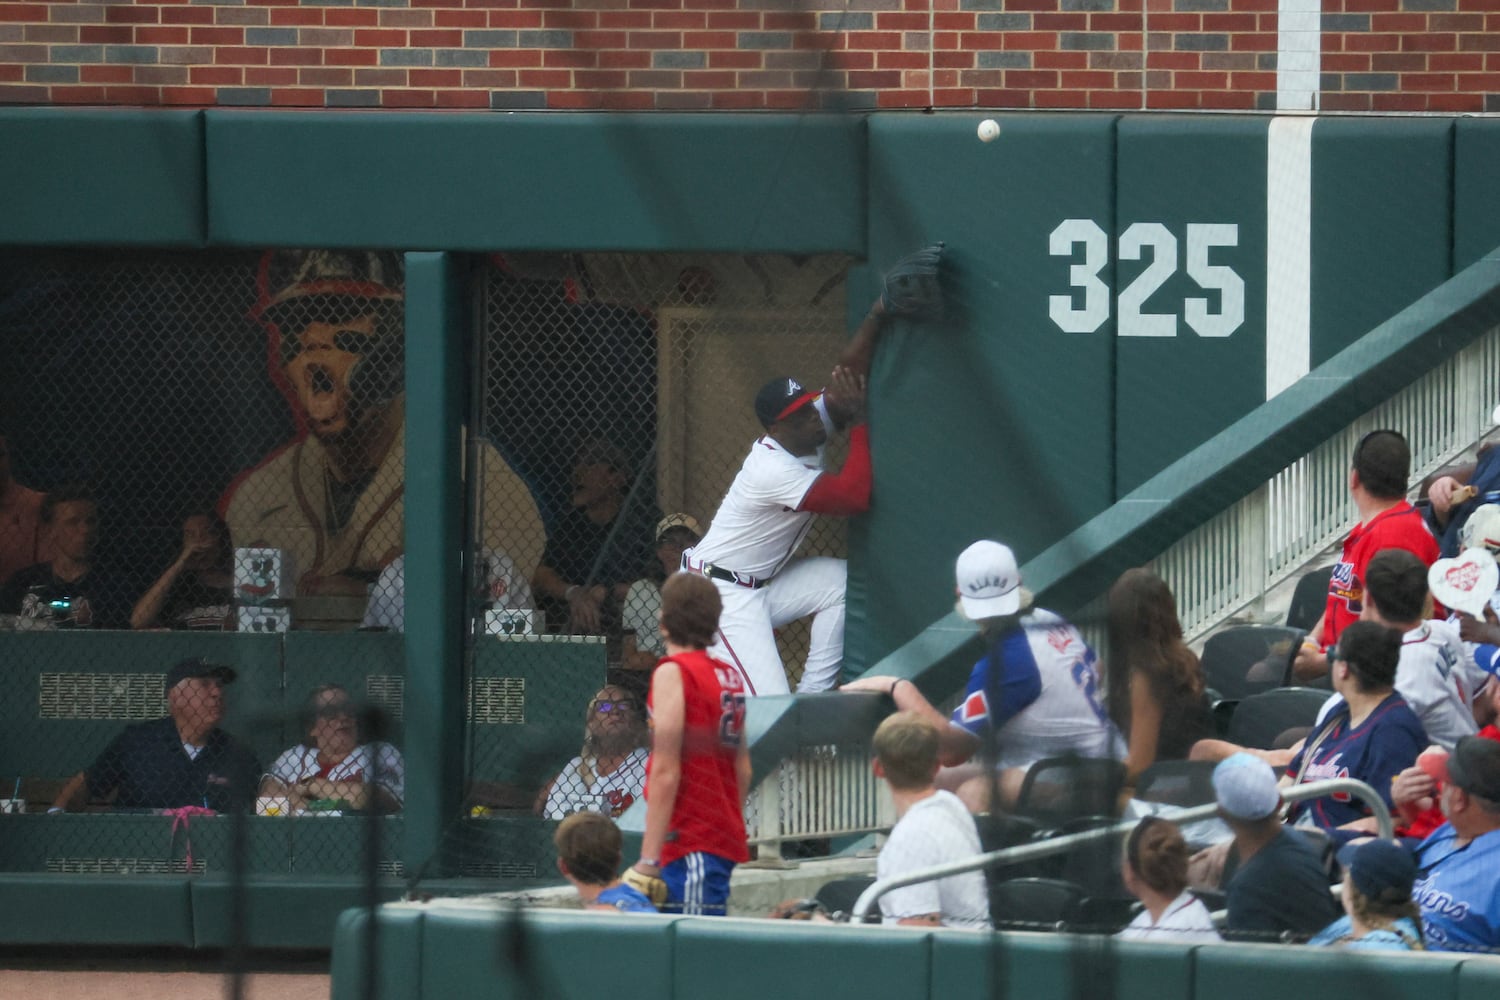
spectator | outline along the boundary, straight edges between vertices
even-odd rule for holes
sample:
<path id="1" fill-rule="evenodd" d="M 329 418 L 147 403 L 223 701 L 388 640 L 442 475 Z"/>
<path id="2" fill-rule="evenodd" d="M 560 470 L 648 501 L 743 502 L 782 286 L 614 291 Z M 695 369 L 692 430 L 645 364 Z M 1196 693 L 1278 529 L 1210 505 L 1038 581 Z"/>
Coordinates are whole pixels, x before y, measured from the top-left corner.
<path id="1" fill-rule="evenodd" d="M 283 549 L 298 577 L 297 593 L 365 598 L 380 569 L 402 552 L 405 485 L 403 275 L 399 253 L 339 250 L 268 251 L 262 258 L 259 283 L 268 293 L 254 311 L 270 337 L 271 378 L 286 394 L 301 434 L 236 479 L 222 500 L 234 545 Z M 543 539 L 541 520 L 529 490 L 491 445 L 481 441 L 471 475 L 480 484 L 485 510 L 482 544 L 506 550 L 528 573 L 535 567 Z"/>
<path id="2" fill-rule="evenodd" d="M 88 488 L 71 484 L 48 493 L 40 508 L 41 526 L 54 553 L 50 561 L 34 564 L 14 573 L 0 590 L 0 613 L 15 614 L 38 623 L 61 628 L 81 627 L 122 628 L 128 626 L 130 605 L 123 583 L 108 571 L 95 567 L 94 552 L 98 536 L 97 502 Z"/>
<path id="3" fill-rule="evenodd" d="M 1457 629 L 1446 622 L 1424 620 L 1424 609 L 1428 598 L 1427 567 L 1411 552 L 1401 549 L 1384 549 L 1373 557 L 1367 567 L 1364 605 L 1360 618 L 1404 633 L 1394 687 L 1418 717 L 1431 740 L 1450 749 L 1460 737 L 1476 732 L 1471 685 L 1471 660 Z"/>
<path id="4" fill-rule="evenodd" d="M 1424 950 L 1420 915 L 1412 897 L 1416 866 L 1410 852 L 1397 842 L 1372 840 L 1349 847 L 1341 898 L 1345 914 L 1310 940 L 1309 945 L 1342 947 L 1354 950 Z"/>
<path id="5" fill-rule="evenodd" d="M 623 859 L 623 837 L 613 821 L 599 813 L 585 811 L 572 814 L 563 820 L 554 833 L 554 843 L 558 856 L 557 863 L 559 871 L 576 890 L 585 909 L 612 912 L 658 912 L 645 895 L 620 880 L 618 876 Z"/>
<path id="6" fill-rule="evenodd" d="M 1416 860 L 1420 874 L 1413 895 L 1422 912 L 1424 936 L 1429 949 L 1455 951 L 1500 949 L 1500 814 L 1500 743 L 1475 736 L 1461 739 L 1443 763 L 1441 805 L 1448 820 L 1417 847 Z"/>
<path id="7" fill-rule="evenodd" d="M 571 506 L 558 521 L 532 578 L 533 589 L 547 614 L 550 628 L 573 634 L 619 635 L 622 603 L 632 583 L 648 571 L 653 562 L 648 540 L 654 537 L 652 527 L 661 516 L 654 506 L 636 503 L 626 494 L 632 468 L 618 448 L 603 439 L 586 442 L 575 457 Z"/>
<path id="8" fill-rule="evenodd" d="M 1395 832 L 1401 837 L 1419 841 L 1432 833 L 1446 821 L 1440 806 L 1442 791 L 1441 779 L 1445 771 L 1446 752 L 1437 747 L 1431 747 L 1419 756 L 1416 763 L 1399 774 L 1392 782 L 1392 800 L 1400 822 Z M 1476 695 L 1474 701 L 1474 717 L 1480 726 L 1477 736 L 1500 743 L 1500 726 L 1495 725 L 1500 716 L 1500 683 L 1492 678 Z"/>
<path id="9" fill-rule="evenodd" d="M 726 914 L 731 871 L 749 857 L 742 806 L 748 791 L 752 766 L 744 739 L 745 691 L 738 672 L 705 652 L 718 628 L 721 603 L 718 590 L 705 577 L 677 572 L 663 584 L 661 624 L 668 655 L 653 673 L 649 705 L 654 727 L 653 746 L 648 768 L 647 811 L 640 858 L 625 879 L 662 908 L 692 914 Z"/>
<path id="10" fill-rule="evenodd" d="M 1393 687 L 1401 648 L 1400 632 L 1364 620 L 1347 626 L 1331 655 L 1333 686 L 1343 699 L 1316 727 L 1290 761 L 1286 773 L 1292 784 L 1336 778 L 1353 778 L 1366 782 L 1379 792 L 1389 809 L 1391 802 L 1391 778 L 1410 766 L 1428 743 L 1422 724 Z M 1350 796 L 1327 796 L 1294 804 L 1288 820 L 1316 825 L 1340 840 L 1348 838 L 1361 819 L 1370 815 L 1368 805 Z"/>
<path id="11" fill-rule="evenodd" d="M 1188 888 L 1188 847 L 1176 823 L 1159 817 L 1147 816 L 1131 829 L 1124 842 L 1122 875 L 1126 890 L 1143 903 L 1144 909 L 1117 937 L 1121 939 L 1199 943 L 1220 940 L 1207 907 Z"/>
<path id="12" fill-rule="evenodd" d="M 587 711 L 583 748 L 542 791 L 537 800 L 536 810 L 547 819 L 560 820 L 578 811 L 598 812 L 617 819 L 641 796 L 645 782 L 650 732 L 645 714 L 639 702 L 623 688 L 607 684 L 590 701 Z"/>
<path id="13" fill-rule="evenodd" d="M 1438 537 L 1441 556 L 1451 558 L 1468 544 L 1461 538 L 1465 526 L 1481 507 L 1500 499 L 1500 448 L 1488 445 L 1482 447 L 1475 463 L 1442 469 L 1423 482 L 1429 502 L 1429 520 Z"/>
<path id="14" fill-rule="evenodd" d="M 959 613 L 977 623 L 989 651 L 972 670 L 963 700 L 946 720 L 909 680 L 887 676 L 864 677 L 843 687 L 844 691 L 876 691 L 889 694 L 900 711 L 915 711 L 940 730 L 940 762 L 954 770 L 941 774 L 938 786 L 952 788 L 973 812 L 988 812 L 992 787 L 998 787 L 1003 802 L 1013 802 L 1029 767 L 1038 760 L 1071 753 L 1087 757 L 1121 757 L 1122 742 L 1100 701 L 1097 658 L 1078 630 L 1051 611 L 1032 608 L 1032 595 L 1023 586 L 1012 550 L 996 541 L 979 541 L 966 548 L 955 563 Z M 984 761 L 993 763 L 994 771 L 978 763 L 958 769 L 976 754 L 988 739 Z"/>
<path id="15" fill-rule="evenodd" d="M 1185 643 L 1172 592 L 1162 579 L 1148 569 L 1128 569 L 1111 588 L 1108 600 L 1109 673 L 1108 696 L 1110 717 L 1127 740 L 1127 782 L 1130 786 L 1156 760 L 1184 760 L 1195 742 L 1213 734 L 1212 716 L 1199 659 Z"/>
<path id="16" fill-rule="evenodd" d="M 666 515 L 657 525 L 655 534 L 656 556 L 662 572 L 637 580 L 630 586 L 624 601 L 622 663 L 626 670 L 648 672 L 654 667 L 664 651 L 659 629 L 660 595 L 660 581 L 680 568 L 683 551 L 694 546 L 701 536 L 701 527 L 696 519 L 684 512 Z"/>
<path id="17" fill-rule="evenodd" d="M 230 547 L 227 528 L 215 514 L 200 512 L 188 515 L 183 524 L 183 546 L 177 558 L 137 602 L 131 614 L 131 627 L 138 630 L 159 627 L 188 630 L 224 630 L 233 628 L 233 553 Z"/>
<path id="18" fill-rule="evenodd" d="M 483 582 L 476 590 L 475 601 L 482 609 L 504 609 L 529 612 L 535 608 L 529 580 L 506 554 L 485 548 L 480 557 Z M 372 589 L 361 626 L 365 629 L 404 632 L 405 585 L 403 552 L 382 570 Z"/>
<path id="19" fill-rule="evenodd" d="M 260 795 L 286 795 L 293 812 L 302 812 L 315 802 L 340 803 L 336 808 L 385 812 L 398 812 L 403 806 L 405 769 L 402 754 L 389 743 L 366 739 L 347 689 L 335 684 L 322 684 L 309 692 L 298 720 L 307 740 L 281 754 L 261 782 Z"/>
<path id="20" fill-rule="evenodd" d="M 13 478 L 11 445 L 7 437 L 0 433 L 0 585 L 22 568 L 51 559 L 50 542 L 41 528 L 40 511 L 44 497 L 42 493 L 25 487 Z"/>
<path id="21" fill-rule="evenodd" d="M 1359 521 L 1344 541 L 1341 558 L 1332 571 L 1325 613 L 1309 632 L 1309 638 L 1296 656 L 1293 672 L 1303 683 L 1328 675 L 1331 664 L 1328 652 L 1336 643 L 1344 628 L 1358 619 L 1362 608 L 1366 567 L 1375 554 L 1386 548 L 1401 548 L 1412 552 L 1427 566 L 1438 557 L 1438 545 L 1416 509 L 1405 499 L 1410 467 L 1410 449 L 1404 437 L 1394 430 L 1377 430 L 1365 435 L 1354 450 L 1348 488 L 1357 508 Z"/>
<path id="22" fill-rule="evenodd" d="M 1239 936 L 1265 940 L 1281 934 L 1311 935 L 1335 919 L 1337 913 L 1323 865 L 1304 837 L 1281 824 L 1281 798 L 1276 776 L 1269 764 L 1249 754 L 1235 754 L 1216 765 L 1212 777 L 1219 814 L 1233 834 L 1232 851 L 1238 858 L 1238 867 L 1227 883 L 1227 931 Z"/>
<path id="23" fill-rule="evenodd" d="M 917 712 L 899 712 L 884 719 L 873 736 L 874 772 L 889 786 L 897 819 L 877 860 L 877 879 L 889 879 L 938 865 L 975 857 L 983 852 L 973 818 L 958 797 L 933 785 L 939 769 L 939 729 Z M 983 874 L 977 870 L 894 889 L 879 898 L 884 921 L 904 925 L 989 929 L 990 923 L 987 891 Z"/>
<path id="24" fill-rule="evenodd" d="M 230 667 L 195 657 L 178 662 L 165 674 L 164 687 L 169 715 L 159 720 L 131 725 L 118 735 L 92 764 L 69 780 L 48 812 L 61 812 L 81 806 L 85 791 L 90 802 L 112 797 L 112 806 L 121 809 L 163 809 L 197 806 L 224 813 L 252 807 L 261 768 L 252 751 L 219 727 L 225 708 L 224 686 L 234 682 L 237 673 Z"/>

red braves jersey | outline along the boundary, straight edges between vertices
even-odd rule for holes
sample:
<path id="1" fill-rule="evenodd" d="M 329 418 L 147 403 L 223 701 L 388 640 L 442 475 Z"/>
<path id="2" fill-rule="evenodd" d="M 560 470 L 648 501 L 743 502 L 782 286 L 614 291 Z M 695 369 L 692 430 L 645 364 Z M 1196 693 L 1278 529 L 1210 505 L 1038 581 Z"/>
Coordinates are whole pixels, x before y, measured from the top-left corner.
<path id="1" fill-rule="evenodd" d="M 748 861 L 749 855 L 735 763 L 743 732 L 745 696 L 741 679 L 734 669 L 699 650 L 670 657 L 681 673 L 684 696 L 684 727 L 681 753 L 681 779 L 667 837 L 659 861 L 664 866 L 691 853 L 704 852 L 738 863 Z M 650 776 L 655 764 L 654 754 L 648 766 L 646 797 L 650 801 Z"/>
<path id="2" fill-rule="evenodd" d="M 1325 647 L 1332 645 L 1345 627 L 1358 619 L 1362 609 L 1363 579 L 1368 562 L 1384 548 L 1407 549 L 1429 566 L 1438 558 L 1438 544 L 1419 513 L 1409 502 L 1403 501 L 1377 515 L 1367 523 L 1356 526 L 1345 539 L 1340 560 L 1335 566 L 1331 577 L 1321 640 Z"/>

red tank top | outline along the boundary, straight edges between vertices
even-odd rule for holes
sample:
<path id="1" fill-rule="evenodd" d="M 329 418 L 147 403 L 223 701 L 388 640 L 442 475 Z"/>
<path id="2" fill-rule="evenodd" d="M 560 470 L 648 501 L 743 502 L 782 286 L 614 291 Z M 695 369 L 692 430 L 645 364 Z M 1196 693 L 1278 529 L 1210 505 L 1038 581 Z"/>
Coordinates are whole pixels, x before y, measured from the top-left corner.
<path id="1" fill-rule="evenodd" d="M 742 682 L 736 670 L 698 650 L 668 658 L 680 668 L 684 697 L 684 724 L 679 791 L 659 863 L 664 866 L 690 853 L 706 852 L 740 864 L 749 858 L 743 814 L 735 770 L 736 755 L 743 736 L 745 697 Z M 647 797 L 650 801 L 650 773 L 654 768 L 654 756 L 648 766 Z"/>

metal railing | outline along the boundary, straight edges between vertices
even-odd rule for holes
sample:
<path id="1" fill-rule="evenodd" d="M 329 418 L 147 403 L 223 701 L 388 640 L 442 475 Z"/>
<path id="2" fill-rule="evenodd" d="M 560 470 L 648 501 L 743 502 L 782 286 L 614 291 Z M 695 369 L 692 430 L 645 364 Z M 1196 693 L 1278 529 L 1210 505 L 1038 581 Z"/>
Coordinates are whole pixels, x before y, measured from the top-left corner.
<path id="1" fill-rule="evenodd" d="M 1154 562 L 1177 598 L 1179 615 L 1189 642 L 1201 637 L 1237 613 L 1263 614 L 1265 593 L 1296 574 L 1345 534 L 1356 513 L 1347 488 L 1350 455 L 1363 434 L 1378 428 L 1393 428 L 1406 435 L 1412 450 L 1412 477 L 1414 482 L 1452 461 L 1491 429 L 1490 413 L 1500 398 L 1500 330 L 1492 330 L 1423 377 L 1324 442 L 1251 493 L 1172 546 Z"/>
<path id="2" fill-rule="evenodd" d="M 852 923 L 861 923 L 880 897 L 892 890 L 954 875 L 1066 853 L 1077 846 L 1127 833 L 1142 820 L 1132 819 L 1110 826 L 1022 845 L 1004 848 L 956 861 L 876 881 L 860 895 L 853 909 Z M 1366 783 L 1353 779 L 1332 779 L 1295 786 L 1282 791 L 1282 801 L 1289 803 L 1318 798 L 1337 793 L 1350 793 L 1369 805 L 1376 819 L 1380 839 L 1392 839 L 1393 827 L 1387 807 L 1376 791 Z M 1215 817 L 1218 808 L 1215 803 L 1186 809 L 1167 818 L 1180 824 Z"/>

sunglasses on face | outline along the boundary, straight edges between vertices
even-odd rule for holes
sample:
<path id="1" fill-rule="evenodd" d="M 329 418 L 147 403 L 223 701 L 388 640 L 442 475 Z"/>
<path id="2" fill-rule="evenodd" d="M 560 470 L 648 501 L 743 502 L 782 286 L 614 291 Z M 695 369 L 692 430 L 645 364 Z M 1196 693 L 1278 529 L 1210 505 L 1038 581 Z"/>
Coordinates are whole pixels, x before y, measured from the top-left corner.
<path id="1" fill-rule="evenodd" d="M 318 718 L 323 719 L 334 718 L 344 716 L 351 716 L 353 712 L 351 704 L 347 702 L 333 702 L 318 707 L 316 714 Z"/>
<path id="2" fill-rule="evenodd" d="M 592 710 L 595 714 L 606 715 L 613 713 L 620 713 L 629 714 L 633 709 L 629 702 L 618 700 L 595 701 L 592 706 Z"/>

